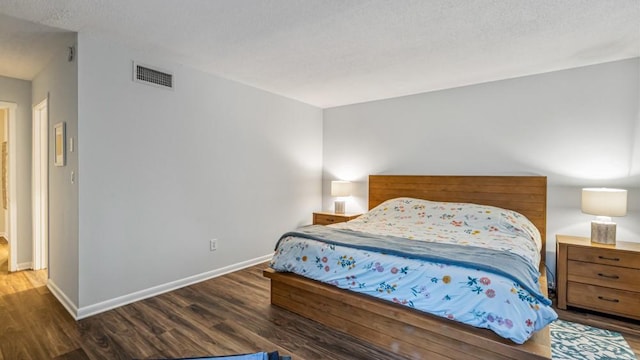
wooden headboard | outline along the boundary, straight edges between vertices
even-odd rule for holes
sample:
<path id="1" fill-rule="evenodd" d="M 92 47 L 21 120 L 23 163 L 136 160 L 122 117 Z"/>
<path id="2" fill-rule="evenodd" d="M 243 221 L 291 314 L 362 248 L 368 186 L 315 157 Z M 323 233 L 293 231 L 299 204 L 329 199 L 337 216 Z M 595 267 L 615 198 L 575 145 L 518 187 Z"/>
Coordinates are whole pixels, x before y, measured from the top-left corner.
<path id="1" fill-rule="evenodd" d="M 435 201 L 458 202 L 463 202 L 494 206 L 516 211 L 526 216 L 540 231 L 542 242 L 541 257 L 544 262 L 546 247 L 546 214 L 547 180 L 545 176 L 423 176 L 401 175 L 369 175 L 369 210 L 387 200 L 399 197 L 409 197 Z"/>

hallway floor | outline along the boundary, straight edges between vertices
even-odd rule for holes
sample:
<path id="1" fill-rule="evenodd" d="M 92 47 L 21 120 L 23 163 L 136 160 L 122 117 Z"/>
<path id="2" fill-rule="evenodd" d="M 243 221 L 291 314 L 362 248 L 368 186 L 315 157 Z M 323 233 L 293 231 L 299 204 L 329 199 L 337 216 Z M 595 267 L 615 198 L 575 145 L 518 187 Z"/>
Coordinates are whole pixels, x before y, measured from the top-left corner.
<path id="1" fill-rule="evenodd" d="M 66 334 L 77 332 L 76 323 L 62 306 L 50 293 L 46 285 L 47 271 L 21 271 L 12 273 L 8 273 L 8 245 L 4 237 L 0 240 L 0 360 L 17 359 L 50 359 L 59 354 L 63 354 L 78 347 Z"/>
<path id="2" fill-rule="evenodd" d="M 11 294 L 33 288 L 45 286 L 47 281 L 47 270 L 33 271 L 22 271 L 11 274 L 8 273 L 8 245 L 6 239 L 0 237 L 0 295 L 4 295 Z"/>

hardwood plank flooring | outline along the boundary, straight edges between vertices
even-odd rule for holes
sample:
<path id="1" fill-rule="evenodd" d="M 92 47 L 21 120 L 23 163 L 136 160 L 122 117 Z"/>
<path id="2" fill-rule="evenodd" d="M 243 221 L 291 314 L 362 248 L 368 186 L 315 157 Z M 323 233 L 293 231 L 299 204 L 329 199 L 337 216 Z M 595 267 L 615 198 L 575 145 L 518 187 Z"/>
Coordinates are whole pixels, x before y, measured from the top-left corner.
<path id="1" fill-rule="evenodd" d="M 269 305 L 269 281 L 261 276 L 265 263 L 128 305 L 76 322 L 49 292 L 45 285 L 46 272 L 25 271 L 7 274 L 6 257 L 7 245 L 0 240 L 0 360 L 29 359 L 83 360 L 104 359 L 168 359 L 180 357 L 196 357 L 277 350 L 282 354 L 292 356 L 294 360 L 307 359 L 396 359 L 396 355 L 358 340 L 346 334 L 334 331 L 289 312 Z M 610 322 L 594 315 L 586 316 L 570 312 L 560 314 L 568 320 L 593 323 L 596 327 L 614 326 L 616 331 L 622 332 L 636 353 L 640 354 L 640 325 L 621 322 Z"/>

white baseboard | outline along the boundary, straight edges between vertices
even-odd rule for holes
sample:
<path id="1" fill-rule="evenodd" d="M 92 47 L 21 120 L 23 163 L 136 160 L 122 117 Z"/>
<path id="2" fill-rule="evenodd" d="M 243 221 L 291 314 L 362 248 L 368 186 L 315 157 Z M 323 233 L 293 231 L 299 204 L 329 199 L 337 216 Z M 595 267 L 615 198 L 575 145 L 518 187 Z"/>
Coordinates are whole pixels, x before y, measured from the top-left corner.
<path id="1" fill-rule="evenodd" d="M 61 299 L 63 304 L 76 320 L 79 320 L 88 317 L 125 305 L 187 286 L 255 265 L 265 262 L 272 258 L 273 254 L 270 254 L 238 263 L 214 270 L 195 275 L 132 293 L 91 305 L 77 308 L 70 303 L 68 308 Z M 71 310 L 75 310 L 75 316 L 73 311 Z"/>
<path id="2" fill-rule="evenodd" d="M 54 282 L 50 278 L 47 283 L 47 287 L 63 306 L 70 314 L 73 318 L 77 320 L 77 316 L 78 310 L 76 306 Z"/>
<path id="3" fill-rule="evenodd" d="M 18 263 L 16 268 L 15 271 L 19 271 L 31 269 L 33 268 L 33 263 L 31 262 L 25 262 L 23 263 Z"/>

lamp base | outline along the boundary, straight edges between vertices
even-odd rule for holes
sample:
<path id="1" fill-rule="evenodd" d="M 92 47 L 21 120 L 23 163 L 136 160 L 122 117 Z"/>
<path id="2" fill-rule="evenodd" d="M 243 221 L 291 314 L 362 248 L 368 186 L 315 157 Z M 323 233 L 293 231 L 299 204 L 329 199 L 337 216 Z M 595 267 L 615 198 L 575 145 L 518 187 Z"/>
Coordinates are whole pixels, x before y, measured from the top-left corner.
<path id="1" fill-rule="evenodd" d="M 344 214 L 345 212 L 345 201 L 341 200 L 337 200 L 334 204 L 334 212 L 337 214 Z"/>
<path id="2" fill-rule="evenodd" d="M 616 223 L 612 222 L 591 221 L 591 241 L 595 243 L 615 245 L 616 241 Z"/>

